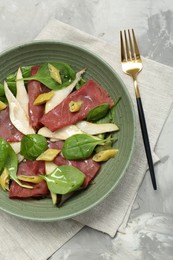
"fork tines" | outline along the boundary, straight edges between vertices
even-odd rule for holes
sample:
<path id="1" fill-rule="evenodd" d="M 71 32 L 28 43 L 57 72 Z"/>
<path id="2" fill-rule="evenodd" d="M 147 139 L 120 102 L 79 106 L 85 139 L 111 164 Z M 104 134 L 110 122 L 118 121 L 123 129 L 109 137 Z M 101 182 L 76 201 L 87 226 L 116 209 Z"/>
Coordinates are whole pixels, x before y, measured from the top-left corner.
<path id="1" fill-rule="evenodd" d="M 124 32 L 124 37 L 123 36 L 123 32 L 121 31 L 120 30 L 121 47 L 121 60 L 123 61 L 127 61 L 131 60 L 140 59 L 140 55 L 136 39 L 135 34 L 133 29 L 132 28 L 131 33 L 129 29 L 128 30 L 128 36 L 127 38 L 127 33 L 125 29 Z M 125 49 L 124 46 L 123 41 L 124 43 L 125 41 Z M 123 37 L 124 38 L 124 42 L 123 39 Z M 126 48 L 126 52 L 125 50 Z"/>

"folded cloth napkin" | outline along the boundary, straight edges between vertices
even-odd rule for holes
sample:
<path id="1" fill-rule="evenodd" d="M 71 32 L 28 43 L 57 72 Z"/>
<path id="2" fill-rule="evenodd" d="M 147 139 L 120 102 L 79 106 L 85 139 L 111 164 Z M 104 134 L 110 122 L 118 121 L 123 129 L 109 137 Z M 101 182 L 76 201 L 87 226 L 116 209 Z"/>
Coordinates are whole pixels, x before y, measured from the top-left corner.
<path id="1" fill-rule="evenodd" d="M 1 235 L 0 238 L 0 259 L 26 259 L 39 260 L 47 258 L 73 236 L 85 225 L 106 233 L 113 237 L 119 229 L 123 231 L 128 219 L 132 205 L 147 168 L 147 163 L 137 116 L 137 140 L 133 158 L 127 171 L 120 183 L 112 193 L 101 203 L 94 208 L 87 212 L 74 218 L 74 220 L 69 220 L 51 223 L 41 223 L 18 219 L 5 213 L 1 213 L 0 218 L 1 223 L 0 230 Z M 138 77 L 148 128 L 152 150 L 154 150 L 157 140 L 171 108 L 173 93 L 173 69 L 147 59 L 143 58 L 143 70 Z M 118 37 L 114 46 L 111 45 L 97 38 L 80 31 L 73 27 L 56 20 L 51 20 L 49 23 L 38 36 L 35 40 L 52 40 L 68 42 L 84 47 L 97 54 L 110 64 L 122 78 L 126 85 L 134 102 L 134 106 L 136 110 L 136 104 L 132 82 L 130 78 L 122 73 L 120 61 L 120 50 Z M 153 152 L 154 162 L 159 159 Z"/>
<path id="2" fill-rule="evenodd" d="M 122 227 L 126 225 L 134 199 L 145 174 L 146 173 L 147 165 L 146 157 L 137 116 L 137 129 L 136 144 L 133 158 L 127 172 L 121 182 L 111 194 L 110 196 L 97 206 L 85 213 L 74 218 L 82 224 L 107 233 L 113 237 L 120 228 L 123 231 Z M 173 90 L 173 79 L 172 75 L 173 69 L 152 61 L 148 59 L 142 58 L 143 62 L 143 71 L 139 74 L 138 79 L 146 117 L 152 151 L 154 151 L 155 146 L 160 133 L 166 119 L 172 104 Z M 104 42 L 97 38 L 87 34 L 73 27 L 56 20 L 52 20 L 37 37 L 36 40 L 52 40 L 69 42 L 88 49 L 98 55 L 110 64 L 122 78 L 134 102 L 134 106 L 136 110 L 136 100 L 132 80 L 129 76 L 127 76 L 122 72 L 120 60 L 120 46 L 118 36 L 114 46 L 109 45 L 108 43 Z M 153 152 L 153 158 L 155 162 L 158 161 L 157 155 Z"/>

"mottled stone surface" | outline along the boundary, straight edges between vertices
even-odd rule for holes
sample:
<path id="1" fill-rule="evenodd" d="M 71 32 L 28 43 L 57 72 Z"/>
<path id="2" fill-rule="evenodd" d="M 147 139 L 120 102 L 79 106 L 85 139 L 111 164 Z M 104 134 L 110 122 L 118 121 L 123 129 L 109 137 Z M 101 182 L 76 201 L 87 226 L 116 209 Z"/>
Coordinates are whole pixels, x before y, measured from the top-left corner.
<path id="1" fill-rule="evenodd" d="M 0 51 L 21 43 L 32 41 L 51 18 L 56 18 L 63 22 L 74 26 L 84 31 L 100 38 L 112 44 L 119 41 L 119 31 L 123 29 L 134 28 L 137 36 L 140 50 L 142 55 L 159 62 L 173 67 L 173 7 L 172 0 L 130 0 L 91 0 L 87 1 L 73 0 L 53 0 L 49 1 L 43 0 L 31 0 L 27 1 L 19 0 L 14 1 L 10 0 L 0 0 Z M 122 259 L 155 259 L 159 260 L 163 259 L 168 260 L 173 258 L 173 205 L 172 201 L 173 195 L 173 176 L 172 172 L 173 166 L 173 112 L 170 112 L 168 119 L 162 132 L 156 148 L 156 150 L 162 161 L 155 167 L 159 191 L 154 192 L 152 188 L 149 174 L 147 173 L 140 189 L 132 210 L 129 222 L 126 230 L 126 234 L 119 234 L 113 239 L 106 235 L 88 228 L 85 228 L 52 256 L 51 260 L 62 259 L 74 260 L 83 259 L 97 260 L 104 259 L 113 259 L 117 260 Z"/>

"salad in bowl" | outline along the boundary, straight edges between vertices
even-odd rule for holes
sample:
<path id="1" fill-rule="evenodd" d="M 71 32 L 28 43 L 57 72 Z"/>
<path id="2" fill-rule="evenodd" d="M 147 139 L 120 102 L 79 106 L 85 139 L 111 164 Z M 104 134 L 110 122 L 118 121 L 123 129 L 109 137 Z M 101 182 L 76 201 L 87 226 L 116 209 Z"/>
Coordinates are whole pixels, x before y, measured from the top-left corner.
<path id="1" fill-rule="evenodd" d="M 1 124 L 0 127 L 0 151 L 1 155 L 0 166 L 0 184 L 2 189 L 9 192 L 9 199 L 29 199 L 51 197 L 54 205 L 60 206 L 65 200 L 73 195 L 76 191 L 87 188 L 99 171 L 102 162 L 106 161 L 118 154 L 118 149 L 113 148 L 112 144 L 117 140 L 113 133 L 120 130 L 114 121 L 115 107 L 120 99 L 114 101 L 105 90 L 95 80 L 85 80 L 82 75 L 87 73 L 85 68 L 77 72 L 68 64 L 60 62 L 51 62 L 32 66 L 19 67 L 13 75 L 9 75 L 1 86 L 0 117 Z"/>
<path id="2" fill-rule="evenodd" d="M 42 43 L 38 41 L 21 45 L 6 51 L 0 55 L 0 194 L 0 209 L 15 216 L 27 219 L 41 221 L 52 221 L 70 218 L 89 210 L 105 199 L 117 186 L 124 175 L 131 160 L 133 152 L 135 139 L 135 115 L 132 101 L 125 85 L 115 70 L 99 57 L 93 53 L 81 47 L 67 43 L 46 41 Z"/>

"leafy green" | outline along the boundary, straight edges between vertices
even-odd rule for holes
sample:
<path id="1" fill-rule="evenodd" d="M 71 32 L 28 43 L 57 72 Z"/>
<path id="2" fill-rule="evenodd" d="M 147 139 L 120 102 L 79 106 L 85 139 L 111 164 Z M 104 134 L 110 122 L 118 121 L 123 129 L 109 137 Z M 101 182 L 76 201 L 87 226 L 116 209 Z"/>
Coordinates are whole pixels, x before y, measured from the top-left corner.
<path id="1" fill-rule="evenodd" d="M 16 172 L 17 174 L 18 164 L 18 159 L 16 154 L 8 142 L 7 142 L 3 139 L 0 138 L 0 173 L 6 168 L 8 171 L 11 179 L 18 183 L 21 186 L 27 188 L 32 188 L 31 186 L 25 185 L 20 182 L 17 177 Z"/>
<path id="2" fill-rule="evenodd" d="M 24 80 L 36 80 L 47 86 L 49 88 L 55 90 L 57 90 L 67 86 L 75 79 L 76 74 L 75 72 L 68 64 L 58 62 L 60 63 L 46 63 L 42 64 L 38 71 L 35 75 L 28 77 L 24 78 Z M 60 84 L 51 77 L 50 69 L 49 68 L 49 64 L 53 65 L 56 68 L 60 71 L 61 81 L 62 79 L 62 84 Z"/>
<path id="3" fill-rule="evenodd" d="M 108 123 L 112 123 L 116 124 L 116 109 L 115 109 L 121 99 L 121 97 L 119 97 L 112 108 L 109 110 L 105 117 L 102 118 L 96 121 L 95 123 L 100 124 Z M 102 145 L 98 145 L 95 150 L 96 153 L 106 150 L 111 149 L 113 145 L 113 141 L 114 142 L 118 140 L 117 135 L 117 133 L 112 133 L 111 136 L 112 136 L 112 140 L 108 138 L 109 133 L 104 133 L 104 137 L 106 138 L 107 137 L 107 142 L 105 142 L 104 146 Z"/>
<path id="4" fill-rule="evenodd" d="M 16 97 L 16 76 L 17 72 L 16 72 L 14 73 L 13 73 L 7 76 L 8 77 L 4 80 L 7 82 L 9 88 Z M 22 68 L 21 66 L 22 76 L 25 77 L 29 77 L 31 74 L 31 66 L 23 66 Z M 6 98 L 5 97 L 4 87 L 2 83 L 0 83 L 0 94 L 1 100 L 3 100 L 2 98 Z"/>
<path id="5" fill-rule="evenodd" d="M 8 75 L 6 79 L 7 84 L 9 88 L 16 97 L 16 71 L 15 73 Z"/>
<path id="6" fill-rule="evenodd" d="M 3 84 L 0 83 L 0 97 L 3 97 L 5 95 L 4 88 Z"/>
<path id="7" fill-rule="evenodd" d="M 0 138 L 0 175 L 1 173 L 4 168 L 5 163 L 8 155 L 9 150 L 9 146 L 8 144 L 4 139 Z"/>
<path id="8" fill-rule="evenodd" d="M 112 147 L 113 141 L 112 143 L 111 138 L 107 138 L 106 140 L 108 141 L 104 143 L 106 144 L 102 145 L 100 145 L 96 146 L 95 151 L 96 153 L 107 150 L 111 149 Z M 117 136 L 116 138 L 115 136 L 113 139 L 114 142 L 118 140 Z"/>
<path id="9" fill-rule="evenodd" d="M 16 173 L 17 175 L 18 164 L 18 160 L 17 156 L 15 152 L 9 144 L 8 143 L 9 148 L 8 146 L 8 154 L 7 159 L 5 163 L 5 167 L 3 168 L 7 168 L 8 171 L 11 179 L 13 180 L 21 186 L 25 188 L 30 188 L 32 189 L 33 187 L 28 185 L 22 184 L 18 179 Z"/>
<path id="10" fill-rule="evenodd" d="M 116 123 L 116 119 L 115 121 L 116 115 L 116 109 L 115 109 L 120 101 L 121 99 L 121 97 L 119 97 L 112 108 L 110 109 L 106 115 L 102 118 L 96 121 L 95 123 L 101 123 L 99 124 L 108 123 Z"/>
<path id="11" fill-rule="evenodd" d="M 75 160 L 88 158 L 93 152 L 95 148 L 98 144 L 103 144 L 108 141 L 106 140 L 108 139 L 99 139 L 94 137 L 90 135 L 84 134 L 76 134 L 66 139 L 63 146 L 62 151 L 64 157 L 69 160 Z"/>
<path id="12" fill-rule="evenodd" d="M 28 77 L 31 75 L 31 70 L 32 66 L 23 66 L 22 68 L 21 66 L 22 76 L 23 78 Z"/>
<path id="13" fill-rule="evenodd" d="M 76 168 L 72 166 L 59 166 L 53 170 L 53 172 L 47 175 L 41 175 L 41 176 L 47 183 L 48 187 L 50 191 L 56 194 L 66 194 L 73 191 L 77 190 L 82 184 L 84 180 L 85 176 L 81 171 Z"/>
<path id="14" fill-rule="evenodd" d="M 105 103 L 106 104 L 102 104 L 97 106 L 90 110 L 87 116 L 87 121 L 96 121 L 104 117 L 105 117 L 109 110 L 109 104 Z"/>
<path id="15" fill-rule="evenodd" d="M 16 72 L 12 74 L 11 73 L 8 77 L 7 75 L 6 81 L 8 86 L 14 95 L 16 96 L 16 76 L 17 72 Z M 23 66 L 22 68 L 21 66 L 22 77 L 29 77 L 31 73 L 31 67 L 33 66 Z"/>
<path id="16" fill-rule="evenodd" d="M 78 83 L 77 83 L 75 87 L 76 89 L 77 90 L 81 88 L 86 82 L 86 80 L 82 78 L 81 79 Z"/>
<path id="17" fill-rule="evenodd" d="M 30 160 L 34 160 L 42 153 L 46 150 L 48 146 L 46 138 L 44 136 L 37 134 L 30 134 L 23 136 L 23 137 L 21 141 L 21 153 L 26 159 Z"/>
<path id="18" fill-rule="evenodd" d="M 5 96 L 3 97 L 0 96 L 0 101 L 5 102 L 3 103 L 8 103 L 8 102 Z"/>
<path id="19" fill-rule="evenodd" d="M 115 123 L 114 116 L 115 111 L 114 108 L 111 108 L 106 115 L 106 116 L 96 121 L 95 123 L 99 124 L 110 123 Z"/>

